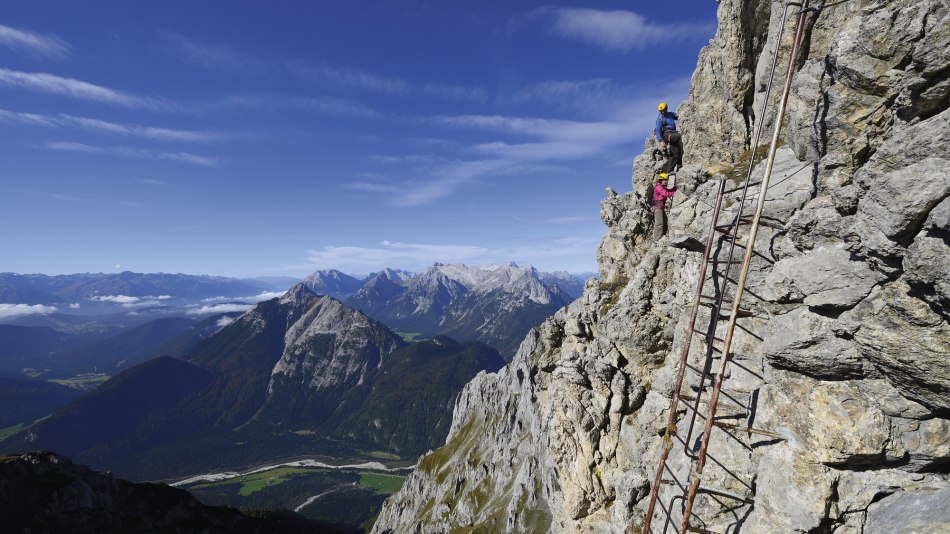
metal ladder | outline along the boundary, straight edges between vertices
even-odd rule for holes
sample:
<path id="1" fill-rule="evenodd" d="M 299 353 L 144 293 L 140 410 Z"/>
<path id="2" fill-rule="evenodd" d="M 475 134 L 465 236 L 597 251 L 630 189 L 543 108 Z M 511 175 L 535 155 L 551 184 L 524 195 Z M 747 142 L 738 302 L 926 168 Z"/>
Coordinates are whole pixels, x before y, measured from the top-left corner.
<path id="1" fill-rule="evenodd" d="M 676 376 L 659 460 L 642 533 L 663 532 L 716 534 L 693 522 L 706 523 L 693 512 L 698 494 L 706 494 L 719 501 L 730 500 L 741 506 L 753 505 L 754 488 L 709 453 L 714 428 L 723 431 L 752 451 L 751 447 L 740 440 L 733 432 L 759 435 L 774 439 L 782 439 L 778 433 L 752 427 L 757 390 L 749 391 L 747 398 L 723 389 L 731 365 L 762 380 L 753 370 L 736 362 L 732 347 L 737 321 L 753 314 L 740 306 L 754 250 L 756 236 L 760 225 L 780 134 L 807 17 L 809 0 L 785 3 L 779 37 L 776 41 L 768 85 L 752 148 L 748 172 L 743 185 L 727 190 L 725 178 L 720 180 L 714 205 L 688 327 L 689 333 L 683 347 Z M 784 29 L 792 6 L 800 8 L 788 63 L 783 94 L 777 111 L 763 179 L 752 183 L 752 172 L 768 106 Z M 746 494 L 701 485 L 704 469 L 710 459 L 746 490 Z M 742 191 L 733 219 L 722 224 L 719 220 L 725 196 Z M 671 463 L 670 454 L 676 447 L 689 459 L 688 471 L 678 473 Z M 691 341 L 697 335 L 705 343 L 700 362 L 690 363 Z M 725 416 L 716 416 L 720 397 L 739 407 L 741 411 Z M 705 328 L 696 328 L 699 311 L 707 306 L 710 311 Z M 678 425 L 678 414 L 685 409 L 685 434 Z M 669 500 L 660 497 L 661 487 L 670 487 Z M 750 228 L 744 242 L 740 237 L 740 228 Z M 740 267 L 738 279 L 731 277 L 734 264 Z M 745 420 L 745 425 L 726 422 L 725 418 Z M 696 382 L 691 386 L 686 373 L 694 373 Z M 699 418 L 704 423 L 701 436 L 697 435 Z M 696 393 L 683 392 L 684 383 Z M 711 372 L 717 359 L 719 364 L 718 372 Z M 743 249 L 742 259 L 737 259 L 737 249 Z M 745 213 L 751 207 L 751 201 L 755 201 L 753 213 Z M 734 284 L 731 300 L 728 296 L 730 284 Z M 704 399 L 704 391 L 711 388 L 708 399 Z M 713 248 L 718 238 L 719 242 L 714 255 Z M 705 402 L 707 406 L 703 414 L 701 405 Z M 654 528 L 654 519 L 661 523 Z M 699 446 L 692 445 L 698 439 Z"/>

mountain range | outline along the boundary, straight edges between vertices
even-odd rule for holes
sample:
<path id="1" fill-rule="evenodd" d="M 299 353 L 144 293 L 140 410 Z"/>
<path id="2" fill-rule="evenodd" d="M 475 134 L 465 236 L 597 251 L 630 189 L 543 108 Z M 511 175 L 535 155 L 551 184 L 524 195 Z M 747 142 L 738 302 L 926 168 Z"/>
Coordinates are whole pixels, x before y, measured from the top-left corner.
<path id="1" fill-rule="evenodd" d="M 250 464 L 290 455 L 380 450 L 409 458 L 442 443 L 448 430 L 452 405 L 460 388 L 481 370 L 496 371 L 505 361 L 493 348 L 478 342 L 461 343 L 442 337 L 418 343 L 409 343 L 383 325 L 329 296 L 319 296 L 301 283 L 279 298 L 263 301 L 192 348 L 182 359 L 158 357 L 126 370 L 47 418 L 1 444 L 4 451 L 43 448 L 57 451 L 94 466 L 137 477 L 170 477 L 216 467 Z"/>
<path id="2" fill-rule="evenodd" d="M 161 297 L 165 296 L 182 299 L 201 299 L 217 297 L 239 297 L 288 287 L 296 282 L 293 278 L 240 279 L 211 276 L 161 273 L 136 273 L 128 271 L 114 274 L 96 273 L 86 273 L 50 276 L 39 274 L 0 273 L 0 303 L 35 305 L 62 305 L 73 304 L 97 298 L 123 296 L 137 299 Z"/>
<path id="3" fill-rule="evenodd" d="M 421 273 L 409 276 L 405 272 L 382 271 L 370 277 L 359 290 L 346 299 L 346 303 L 395 329 L 428 337 L 442 335 L 464 340 L 477 340 L 492 345 L 509 359 L 527 332 L 574 299 L 557 285 L 558 275 L 547 274 L 548 283 L 542 280 L 542 274 L 532 267 L 520 267 L 514 264 L 471 267 L 460 264 L 442 264 L 436 263 Z"/>

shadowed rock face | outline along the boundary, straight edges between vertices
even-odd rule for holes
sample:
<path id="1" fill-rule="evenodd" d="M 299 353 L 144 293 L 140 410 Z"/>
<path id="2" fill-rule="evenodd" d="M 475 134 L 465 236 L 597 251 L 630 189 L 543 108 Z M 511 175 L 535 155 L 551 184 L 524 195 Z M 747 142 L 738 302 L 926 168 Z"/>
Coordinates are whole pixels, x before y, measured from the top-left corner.
<path id="1" fill-rule="evenodd" d="M 784 438 L 745 446 L 722 435 L 712 441 L 715 457 L 754 488 L 755 506 L 732 509 L 705 499 L 696 507 L 711 530 L 754 532 L 893 532 L 901 514 L 910 514 L 921 532 L 950 530 L 945 511 L 950 469 L 950 295 L 947 288 L 950 239 L 950 6 L 939 0 L 894 1 L 828 2 L 809 19 L 770 188 L 765 198 L 767 226 L 759 231 L 743 304 L 755 315 L 740 322 L 733 345 L 735 363 L 727 386 L 755 402 L 755 427 L 777 430 Z M 651 214 L 641 205 L 654 174 L 650 140 L 633 167 L 633 191 L 622 195 L 609 190 L 600 212 L 608 230 L 597 252 L 602 282 L 589 282 L 582 297 L 527 335 L 512 363 L 494 375 L 479 375 L 460 395 L 447 445 L 422 458 L 401 491 L 389 499 L 373 532 L 440 532 L 471 527 L 510 532 L 625 532 L 642 525 L 680 352 L 684 344 L 701 254 L 650 240 Z M 791 28 L 780 36 L 781 2 L 722 0 L 718 35 L 700 55 L 689 100 L 681 108 L 687 161 L 676 182 L 690 197 L 671 211 L 671 239 L 689 236 L 704 242 L 717 186 L 716 174 L 747 150 L 754 118 L 769 128 L 775 105 L 764 115 L 759 111 L 775 42 L 789 43 Z M 740 492 L 740 484 L 720 467 L 708 463 L 702 484 Z M 725 199 L 726 220 L 734 214 L 738 193 Z"/>

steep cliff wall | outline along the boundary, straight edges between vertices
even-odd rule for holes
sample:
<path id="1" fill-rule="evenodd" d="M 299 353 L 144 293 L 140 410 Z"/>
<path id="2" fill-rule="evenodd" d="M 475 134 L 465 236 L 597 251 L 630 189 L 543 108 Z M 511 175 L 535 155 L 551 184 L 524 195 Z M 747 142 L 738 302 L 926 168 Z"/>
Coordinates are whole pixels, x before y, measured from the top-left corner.
<path id="1" fill-rule="evenodd" d="M 714 531 L 773 532 L 937 532 L 950 530 L 950 283 L 950 9 L 944 0 L 885 1 L 853 0 L 818 3 L 819 11 L 809 15 L 804 50 L 799 58 L 781 148 L 766 203 L 767 226 L 759 232 L 744 305 L 755 313 L 737 329 L 731 385 L 754 404 L 755 426 L 774 429 L 782 439 L 733 440 L 721 435 L 712 443 L 721 465 L 708 468 L 703 482 L 754 496 L 754 507 L 707 501 L 700 510 Z M 496 374 L 481 374 L 461 393 L 446 446 L 424 457 L 401 491 L 388 501 L 373 532 L 628 532 L 642 525 L 681 347 L 686 339 L 688 312 L 700 266 L 701 254 L 650 241 L 651 214 L 640 204 L 654 174 L 649 157 L 643 154 L 635 161 L 632 192 L 620 196 L 610 190 L 600 209 L 608 230 L 598 251 L 601 281 L 588 281 L 584 295 L 527 336 L 513 362 Z M 743 158 L 756 120 L 767 123 L 774 110 L 759 112 L 774 43 L 792 38 L 779 32 L 783 4 L 746 0 L 722 0 L 718 35 L 700 55 L 689 100 L 682 108 L 687 164 L 677 178 L 689 198 L 672 210 L 672 235 L 705 238 L 719 172 Z"/>

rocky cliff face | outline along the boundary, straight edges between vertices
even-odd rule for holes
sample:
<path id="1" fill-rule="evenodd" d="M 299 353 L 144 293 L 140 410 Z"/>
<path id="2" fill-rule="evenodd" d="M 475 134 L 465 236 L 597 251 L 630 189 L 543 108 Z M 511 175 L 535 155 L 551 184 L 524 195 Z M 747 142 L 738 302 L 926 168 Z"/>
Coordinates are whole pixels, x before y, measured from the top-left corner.
<path id="1" fill-rule="evenodd" d="M 714 439 L 712 447 L 721 464 L 707 469 L 702 483 L 750 496 L 755 506 L 705 499 L 698 509 L 713 532 L 944 532 L 950 530 L 950 322 L 950 246 L 950 7 L 942 0 L 821 2 L 809 17 L 777 160 L 743 305 L 755 314 L 741 321 L 733 347 L 735 362 L 728 385 L 754 413 L 754 426 L 775 430 L 780 439 Z M 640 204 L 654 174 L 647 151 L 635 160 L 632 192 L 622 195 L 609 191 L 600 213 L 609 229 L 597 252 L 602 282 L 588 281 L 584 296 L 528 334 L 513 361 L 496 374 L 480 374 L 461 394 L 446 445 L 424 457 L 401 491 L 388 501 L 373 532 L 630 532 L 642 525 L 655 471 L 679 353 L 687 337 L 689 312 L 702 255 L 650 240 L 651 214 Z M 764 115 L 760 110 L 774 43 L 781 42 L 785 62 L 792 28 L 779 32 L 783 4 L 744 0 L 722 0 L 718 35 L 700 55 L 689 100 L 682 107 L 687 164 L 677 178 L 688 198 L 671 211 L 672 236 L 704 240 L 719 174 L 747 157 L 754 123 L 772 121 L 776 99 Z M 736 208 L 734 195 L 725 202 L 727 212 Z"/>

